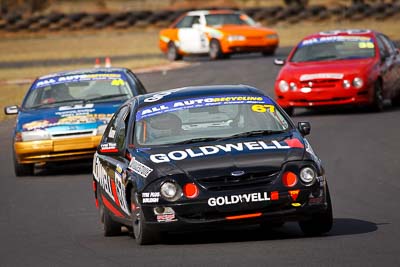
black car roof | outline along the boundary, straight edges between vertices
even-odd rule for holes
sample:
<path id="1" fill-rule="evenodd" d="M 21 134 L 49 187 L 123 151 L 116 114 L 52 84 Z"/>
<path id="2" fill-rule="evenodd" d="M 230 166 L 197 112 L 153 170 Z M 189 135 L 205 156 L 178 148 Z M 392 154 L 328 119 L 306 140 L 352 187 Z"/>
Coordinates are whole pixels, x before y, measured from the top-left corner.
<path id="1" fill-rule="evenodd" d="M 172 89 L 141 95 L 135 97 L 138 101 L 139 106 L 151 105 L 176 99 L 192 98 L 194 97 L 211 96 L 242 95 L 252 95 L 267 96 L 264 92 L 257 88 L 246 85 L 208 85 L 206 86 L 191 86 L 179 88 Z M 151 99 L 154 101 L 147 101 Z"/>

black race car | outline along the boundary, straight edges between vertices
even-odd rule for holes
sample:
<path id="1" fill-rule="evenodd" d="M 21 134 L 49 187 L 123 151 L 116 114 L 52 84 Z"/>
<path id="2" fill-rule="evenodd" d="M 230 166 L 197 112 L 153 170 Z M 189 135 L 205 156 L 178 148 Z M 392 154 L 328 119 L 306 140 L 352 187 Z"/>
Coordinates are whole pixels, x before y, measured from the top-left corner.
<path id="1" fill-rule="evenodd" d="M 147 244 L 156 242 L 162 232 L 197 229 L 201 226 L 213 226 L 238 223 L 257 224 L 264 226 L 276 226 L 288 221 L 298 221 L 303 232 L 308 235 L 318 235 L 328 232 L 332 226 L 332 206 L 324 170 L 319 159 L 304 136 L 310 133 L 310 123 L 299 122 L 297 128 L 283 110 L 270 98 L 258 89 L 244 85 L 230 86 L 207 86 L 182 88 L 134 97 L 121 106 L 108 125 L 93 160 L 93 185 L 96 203 L 99 208 L 105 236 L 119 234 L 123 225 L 132 230 L 138 244 Z"/>

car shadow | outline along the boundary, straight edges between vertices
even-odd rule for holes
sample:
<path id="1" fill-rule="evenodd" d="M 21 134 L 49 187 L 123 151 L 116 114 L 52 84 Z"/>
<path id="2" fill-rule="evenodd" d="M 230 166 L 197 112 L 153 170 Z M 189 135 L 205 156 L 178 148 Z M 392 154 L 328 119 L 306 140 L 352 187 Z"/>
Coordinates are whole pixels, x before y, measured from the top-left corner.
<path id="1" fill-rule="evenodd" d="M 181 233 L 170 233 L 163 235 L 161 243 L 165 244 L 176 245 L 199 244 L 214 243 L 248 242 L 259 241 L 266 241 L 309 238 L 328 238 L 334 236 L 346 236 L 369 233 L 372 232 L 377 231 L 379 224 L 363 220 L 348 218 L 336 218 L 334 221 L 332 230 L 328 233 L 322 236 L 316 237 L 306 237 L 301 231 L 297 224 L 298 223 L 287 223 L 283 226 L 279 228 L 261 229 L 258 225 L 237 227 L 234 229 L 214 229 L 206 231 L 201 231 Z"/>
<path id="2" fill-rule="evenodd" d="M 374 111 L 367 107 L 357 107 L 346 106 L 342 107 L 325 107 L 308 109 L 306 108 L 302 108 L 296 109 L 295 113 L 290 117 L 299 118 L 304 117 L 319 116 L 342 115 L 363 115 L 378 114 L 379 112 Z M 400 107 L 390 106 L 386 106 L 384 110 L 381 113 L 399 112 Z"/>
<path id="3" fill-rule="evenodd" d="M 48 163 L 42 166 L 35 166 L 35 177 L 59 176 L 66 175 L 75 175 L 88 174 L 92 173 L 92 160 L 81 160 L 77 161 L 59 162 Z"/>
<path id="4" fill-rule="evenodd" d="M 275 53 L 276 54 L 265 56 L 263 56 L 260 52 L 246 53 L 242 53 L 232 54 L 230 57 L 217 60 L 213 60 L 208 57 L 208 55 L 187 55 L 182 59 L 186 62 L 219 62 L 229 60 L 233 61 L 236 60 L 245 60 L 257 58 L 285 58 L 287 57 L 289 53 L 291 48 L 287 47 L 282 47 L 284 48 L 278 48 Z"/>

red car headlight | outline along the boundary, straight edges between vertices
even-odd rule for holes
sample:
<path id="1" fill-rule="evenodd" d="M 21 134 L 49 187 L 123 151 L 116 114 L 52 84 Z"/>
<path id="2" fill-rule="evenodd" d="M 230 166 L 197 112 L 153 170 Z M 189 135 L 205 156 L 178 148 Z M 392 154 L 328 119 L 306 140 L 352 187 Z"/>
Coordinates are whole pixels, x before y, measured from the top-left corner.
<path id="1" fill-rule="evenodd" d="M 280 91 L 283 92 L 287 92 L 289 89 L 289 85 L 285 80 L 281 80 L 278 85 Z"/>
<path id="2" fill-rule="evenodd" d="M 355 77 L 352 82 L 353 87 L 356 87 L 354 88 L 360 89 L 363 85 L 364 84 L 363 79 L 359 77 Z"/>

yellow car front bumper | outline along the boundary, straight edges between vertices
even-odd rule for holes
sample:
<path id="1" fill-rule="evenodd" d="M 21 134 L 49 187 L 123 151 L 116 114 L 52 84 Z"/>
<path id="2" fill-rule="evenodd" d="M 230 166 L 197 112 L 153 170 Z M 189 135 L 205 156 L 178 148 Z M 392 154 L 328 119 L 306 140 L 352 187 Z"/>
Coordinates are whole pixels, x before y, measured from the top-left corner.
<path id="1" fill-rule="evenodd" d="M 79 137 L 50 140 L 31 141 L 23 142 L 14 142 L 14 148 L 17 160 L 19 164 L 35 163 L 41 163 L 53 161 L 60 161 L 80 159 L 88 158 L 92 158 L 95 151 L 101 140 L 101 136 L 88 136 L 86 137 Z"/>

